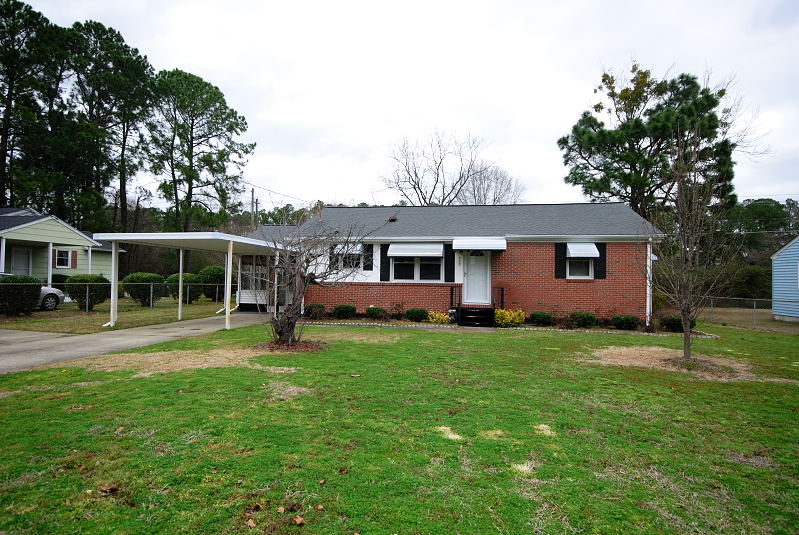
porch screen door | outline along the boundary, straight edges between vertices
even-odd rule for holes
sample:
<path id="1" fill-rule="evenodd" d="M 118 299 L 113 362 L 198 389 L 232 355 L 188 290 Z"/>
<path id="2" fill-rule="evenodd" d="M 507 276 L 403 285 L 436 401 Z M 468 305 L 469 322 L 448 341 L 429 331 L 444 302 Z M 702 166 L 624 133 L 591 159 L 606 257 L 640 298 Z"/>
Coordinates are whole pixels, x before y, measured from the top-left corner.
<path id="1" fill-rule="evenodd" d="M 482 251 L 470 251 L 464 255 L 465 264 L 464 275 L 464 298 L 463 300 L 465 304 L 490 304 L 489 290 L 490 284 L 490 254 Z"/>
<path id="2" fill-rule="evenodd" d="M 31 249 L 25 248 L 15 247 L 12 251 L 11 273 L 15 275 L 31 275 Z"/>

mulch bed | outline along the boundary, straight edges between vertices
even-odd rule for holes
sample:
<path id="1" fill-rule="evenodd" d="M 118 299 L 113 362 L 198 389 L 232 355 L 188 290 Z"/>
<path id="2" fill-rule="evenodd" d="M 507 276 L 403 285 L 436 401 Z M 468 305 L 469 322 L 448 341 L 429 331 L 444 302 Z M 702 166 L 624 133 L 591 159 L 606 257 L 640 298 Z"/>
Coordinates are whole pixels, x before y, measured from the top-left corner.
<path id="1" fill-rule="evenodd" d="M 311 352 L 319 350 L 323 348 L 323 344 L 319 343 L 302 341 L 292 345 L 286 345 L 273 342 L 267 342 L 256 344 L 251 346 L 253 349 L 262 350 L 273 352 Z"/>

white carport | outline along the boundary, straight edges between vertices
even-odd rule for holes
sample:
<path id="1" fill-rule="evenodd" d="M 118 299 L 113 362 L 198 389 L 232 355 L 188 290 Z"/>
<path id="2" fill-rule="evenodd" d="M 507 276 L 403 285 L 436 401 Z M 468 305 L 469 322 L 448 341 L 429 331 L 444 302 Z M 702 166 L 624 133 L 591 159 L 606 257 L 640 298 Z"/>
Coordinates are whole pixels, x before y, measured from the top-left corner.
<path id="1" fill-rule="evenodd" d="M 242 255 L 265 255 L 275 251 L 275 245 L 265 241 L 217 232 L 169 232 L 165 233 L 99 233 L 94 235 L 95 240 L 112 242 L 112 261 L 111 278 L 112 288 L 116 288 L 119 282 L 118 269 L 118 260 L 119 242 L 131 244 L 179 249 L 178 319 L 182 319 L 183 283 L 183 259 L 185 250 L 220 252 L 225 254 L 225 284 L 224 290 L 225 312 L 225 329 L 230 329 L 233 261 L 233 254 L 238 255 L 240 260 Z M 117 322 L 118 300 L 117 292 L 111 291 L 111 302 L 110 320 L 105 326 L 113 327 Z"/>

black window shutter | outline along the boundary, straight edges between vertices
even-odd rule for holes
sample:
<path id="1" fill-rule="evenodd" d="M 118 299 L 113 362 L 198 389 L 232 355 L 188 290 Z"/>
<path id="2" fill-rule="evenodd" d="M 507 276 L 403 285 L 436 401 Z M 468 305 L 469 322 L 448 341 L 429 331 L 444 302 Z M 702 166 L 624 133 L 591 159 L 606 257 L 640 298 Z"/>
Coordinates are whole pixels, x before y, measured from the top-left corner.
<path id="1" fill-rule="evenodd" d="M 566 279 L 566 243 L 555 243 L 555 278 Z"/>
<path id="2" fill-rule="evenodd" d="M 454 282 L 455 278 L 455 257 L 453 248 L 452 244 L 444 244 L 444 282 Z"/>
<path id="3" fill-rule="evenodd" d="M 373 260 L 374 244 L 363 244 L 363 271 L 373 271 Z"/>
<path id="4" fill-rule="evenodd" d="M 390 281 L 390 262 L 388 254 L 389 244 L 380 244 L 380 281 Z"/>
<path id="5" fill-rule="evenodd" d="M 331 246 L 329 249 L 329 263 L 330 269 L 335 269 L 337 266 L 337 258 L 335 252 L 335 247 Z"/>
<path id="6" fill-rule="evenodd" d="M 599 253 L 599 257 L 595 260 L 594 267 L 594 279 L 606 279 L 606 243 L 595 243 L 596 246 Z"/>

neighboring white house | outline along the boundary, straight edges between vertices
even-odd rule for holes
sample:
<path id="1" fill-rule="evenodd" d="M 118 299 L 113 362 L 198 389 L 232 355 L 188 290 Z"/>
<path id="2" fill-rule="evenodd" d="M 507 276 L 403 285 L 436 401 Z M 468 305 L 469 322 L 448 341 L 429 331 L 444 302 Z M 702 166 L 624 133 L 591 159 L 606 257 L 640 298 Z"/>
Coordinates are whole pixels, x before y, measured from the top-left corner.
<path id="1" fill-rule="evenodd" d="M 772 255 L 772 314 L 776 320 L 799 322 L 799 236 L 791 241 Z"/>

